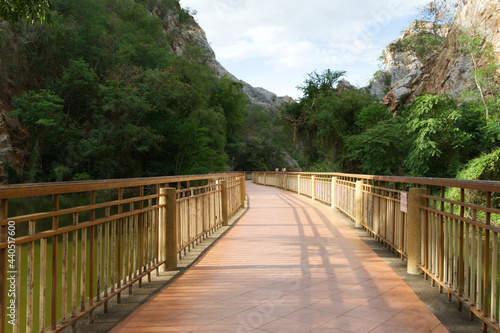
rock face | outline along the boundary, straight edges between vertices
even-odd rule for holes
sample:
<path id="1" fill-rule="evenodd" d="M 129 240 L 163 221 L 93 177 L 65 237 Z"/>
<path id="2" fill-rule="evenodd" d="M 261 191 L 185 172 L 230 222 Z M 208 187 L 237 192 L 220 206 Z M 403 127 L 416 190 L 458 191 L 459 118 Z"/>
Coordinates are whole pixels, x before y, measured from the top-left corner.
<path id="1" fill-rule="evenodd" d="M 17 119 L 11 116 L 4 103 L 0 100 L 0 184 L 6 183 L 8 179 L 8 171 L 5 164 L 7 163 L 17 170 L 22 170 L 26 154 L 22 143 L 26 141 L 28 135 L 26 131 L 22 129 Z"/>
<path id="2" fill-rule="evenodd" d="M 183 55 L 185 44 L 198 45 L 205 53 L 206 61 L 219 77 L 227 76 L 236 82 L 240 82 L 243 86 L 243 91 L 249 98 L 250 105 L 274 109 L 279 108 L 282 104 L 293 102 L 292 98 L 287 96 L 279 97 L 275 94 L 260 87 L 254 87 L 247 83 L 237 78 L 226 70 L 216 59 L 215 54 L 208 41 L 205 32 L 201 29 L 191 16 L 192 22 L 186 24 L 181 22 L 177 13 L 168 9 L 165 10 L 160 7 L 154 7 L 150 9 L 152 13 L 158 16 L 161 20 L 165 22 L 166 30 L 165 32 L 174 37 L 171 46 L 173 52 L 178 55 Z"/>
<path id="3" fill-rule="evenodd" d="M 398 40 L 386 47 L 384 54 L 385 70 L 378 73 L 368 88 L 371 94 L 377 99 L 382 99 L 388 91 L 393 90 L 391 96 L 386 96 L 387 99 L 393 101 L 399 101 L 401 98 L 409 96 L 408 88 L 400 82 L 403 79 L 406 83 L 415 81 L 416 72 L 420 71 L 423 64 L 417 55 L 414 51 L 402 49 L 399 45 L 403 44 L 406 40 L 424 32 L 432 33 L 443 38 L 448 34 L 449 26 L 437 26 L 430 22 L 425 22 L 420 20 L 416 20 L 407 27 Z M 412 78 L 405 78 L 408 74 Z"/>
<path id="4" fill-rule="evenodd" d="M 471 0 L 458 14 L 447 35 L 446 41 L 440 51 L 429 57 L 421 67 L 410 72 L 407 76 L 392 84 L 391 89 L 384 98 L 385 103 L 395 111 L 400 104 L 409 105 L 420 95 L 424 93 L 443 94 L 448 94 L 458 98 L 462 92 L 468 90 L 472 82 L 471 76 L 474 71 L 470 57 L 460 50 L 460 46 L 456 41 L 464 30 L 471 28 L 479 30 L 484 36 L 484 41 L 492 44 L 496 50 L 496 59 L 500 62 L 500 54 L 497 50 L 500 46 L 500 5 L 499 1 Z"/>

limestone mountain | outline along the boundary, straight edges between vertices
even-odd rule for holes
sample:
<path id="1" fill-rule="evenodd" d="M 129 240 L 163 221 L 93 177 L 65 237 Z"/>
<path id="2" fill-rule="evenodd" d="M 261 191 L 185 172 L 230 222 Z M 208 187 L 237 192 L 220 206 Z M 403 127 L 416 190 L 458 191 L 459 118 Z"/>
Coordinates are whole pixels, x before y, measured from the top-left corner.
<path id="1" fill-rule="evenodd" d="M 409 105 L 420 95 L 425 93 L 440 94 L 449 94 L 455 97 L 459 97 L 461 93 L 468 90 L 473 82 L 471 77 L 474 69 L 470 56 L 461 50 L 457 40 L 462 32 L 471 28 L 479 31 L 483 36 L 483 42 L 491 43 L 496 51 L 496 58 L 500 61 L 500 54 L 497 50 L 500 46 L 500 5 L 499 1 L 477 0 L 470 0 L 457 15 L 451 27 L 446 27 L 438 34 L 445 37 L 442 45 L 428 57 L 422 61 L 416 59 L 415 54 L 386 52 L 386 62 L 387 70 L 379 75 L 372 86 L 372 92 L 381 97 L 381 90 L 380 86 L 385 87 L 380 82 L 390 77 L 390 89 L 383 100 L 394 110 L 400 105 Z M 412 35 L 407 30 L 400 39 L 403 40 Z M 404 59 L 403 63 L 396 59 Z"/>

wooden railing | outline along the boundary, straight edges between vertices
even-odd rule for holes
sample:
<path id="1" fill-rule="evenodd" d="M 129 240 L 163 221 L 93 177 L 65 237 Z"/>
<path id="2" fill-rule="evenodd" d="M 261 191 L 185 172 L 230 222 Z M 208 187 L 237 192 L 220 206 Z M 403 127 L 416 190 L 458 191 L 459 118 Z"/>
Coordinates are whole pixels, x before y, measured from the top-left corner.
<path id="1" fill-rule="evenodd" d="M 127 290 L 131 294 L 134 283 L 141 287 L 145 280 L 151 281 L 151 274 L 167 267 L 175 269 L 177 256 L 187 252 L 201 240 L 228 221 L 244 204 L 245 182 L 244 174 L 231 173 L 210 175 L 55 183 L 13 185 L 0 187 L 0 305 L 0 332 L 58 332 L 75 325 L 78 320 L 87 316 L 92 323 L 94 309 L 104 305 L 104 312 L 108 312 L 108 302 L 114 296 L 121 302 L 121 293 Z M 20 200 L 33 202 L 33 211 L 28 213 L 9 211 L 9 206 Z M 85 204 L 67 204 L 78 196 L 84 198 Z M 48 202 L 49 207 L 37 208 L 40 201 Z"/>
<path id="2" fill-rule="evenodd" d="M 499 333 L 499 301 L 498 288 L 500 283 L 498 267 L 498 236 L 500 224 L 500 181 L 474 181 L 447 179 L 361 175 L 334 173 L 305 173 L 255 172 L 252 178 L 254 183 L 270 186 L 274 186 L 306 196 L 331 206 L 352 219 L 357 227 L 362 227 L 404 260 L 409 254 L 409 240 L 416 235 L 408 233 L 409 226 L 408 205 L 415 205 L 418 216 L 418 265 L 427 280 L 430 276 L 433 285 L 437 283 L 440 292 L 447 291 L 449 300 L 454 296 L 458 301 L 460 311 L 464 305 L 470 310 L 471 318 L 475 315 L 483 321 L 483 332 L 489 327 Z M 420 203 L 407 203 L 410 188 L 420 189 L 417 197 Z"/>

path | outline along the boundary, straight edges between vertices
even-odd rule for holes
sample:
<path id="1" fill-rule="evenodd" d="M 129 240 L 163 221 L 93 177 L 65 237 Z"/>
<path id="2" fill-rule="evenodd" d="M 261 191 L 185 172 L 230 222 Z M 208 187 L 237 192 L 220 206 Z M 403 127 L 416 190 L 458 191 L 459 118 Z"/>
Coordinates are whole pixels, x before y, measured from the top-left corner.
<path id="1" fill-rule="evenodd" d="M 404 333 L 449 332 L 397 274 L 380 258 L 342 221 L 326 206 L 289 192 L 247 183 L 250 208 L 236 224 L 203 258 L 183 275 L 145 303 L 110 332 L 254 332 L 287 332 L 335 333 L 339 332 L 374 333 L 395 332 Z"/>

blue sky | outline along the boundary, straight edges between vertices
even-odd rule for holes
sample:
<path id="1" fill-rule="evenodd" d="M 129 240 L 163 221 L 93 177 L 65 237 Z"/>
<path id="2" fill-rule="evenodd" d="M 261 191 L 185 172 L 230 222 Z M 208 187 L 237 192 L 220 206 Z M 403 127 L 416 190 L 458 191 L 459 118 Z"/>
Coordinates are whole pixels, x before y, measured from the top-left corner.
<path id="1" fill-rule="evenodd" d="M 316 71 L 321 72 L 326 69 L 347 71 L 346 79 L 356 86 L 365 86 L 379 68 L 378 59 L 387 45 L 399 37 L 401 33 L 417 16 L 417 7 L 429 2 L 429 0 L 390 0 L 386 1 L 374 0 L 310 0 L 306 1 L 290 0 L 180 0 L 182 7 L 197 11 L 195 19 L 204 30 L 219 62 L 232 74 L 255 87 L 262 87 L 281 96 L 287 95 L 297 99 L 302 94 L 295 87 L 302 84 L 307 74 Z"/>

